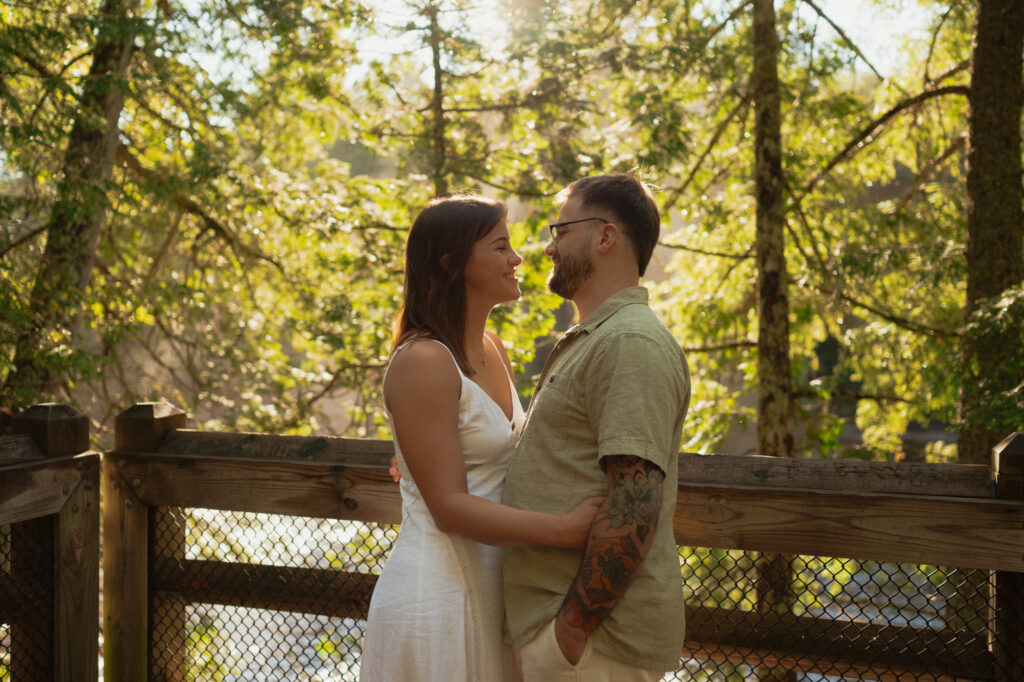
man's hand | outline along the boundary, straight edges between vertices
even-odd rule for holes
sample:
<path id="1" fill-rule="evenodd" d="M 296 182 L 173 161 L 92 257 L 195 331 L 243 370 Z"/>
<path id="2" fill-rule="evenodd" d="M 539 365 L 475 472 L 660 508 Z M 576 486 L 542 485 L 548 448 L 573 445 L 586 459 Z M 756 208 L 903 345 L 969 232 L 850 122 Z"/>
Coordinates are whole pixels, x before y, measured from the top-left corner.
<path id="1" fill-rule="evenodd" d="M 554 630 L 557 643 L 562 654 L 569 663 L 574 666 L 578 664 L 581 659 L 587 643 L 588 637 L 586 633 L 580 629 L 570 627 L 561 617 L 556 617 L 554 623 Z"/>

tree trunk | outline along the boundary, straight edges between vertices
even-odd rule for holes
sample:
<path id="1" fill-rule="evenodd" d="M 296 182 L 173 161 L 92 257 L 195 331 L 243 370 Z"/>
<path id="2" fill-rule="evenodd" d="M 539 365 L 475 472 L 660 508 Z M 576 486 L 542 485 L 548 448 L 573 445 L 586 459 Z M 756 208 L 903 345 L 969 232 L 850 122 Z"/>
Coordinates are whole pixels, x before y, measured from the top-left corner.
<path id="1" fill-rule="evenodd" d="M 792 430 L 792 384 L 789 338 L 787 274 L 784 246 L 785 212 L 782 155 L 778 54 L 780 49 L 772 0 L 753 0 L 753 72 L 752 83 L 755 111 L 755 156 L 757 287 L 759 329 L 758 334 L 758 428 L 759 454 L 772 456 L 792 457 L 794 445 Z M 757 610 L 762 613 L 785 613 L 789 609 L 791 598 L 791 568 L 789 557 L 777 555 L 762 555 L 757 561 Z M 757 668 L 756 674 L 760 680 L 793 680 L 793 673 L 784 669 Z"/>
<path id="2" fill-rule="evenodd" d="M 757 287 L 759 328 L 758 335 L 758 434 L 760 455 L 791 457 L 793 452 L 793 436 L 791 428 L 792 381 L 789 349 L 788 286 L 784 242 L 785 217 L 784 184 L 781 156 L 780 90 L 777 70 L 779 46 L 772 0 L 755 0 L 753 29 L 754 61 L 752 85 L 755 103 L 755 155 Z"/>
<path id="3" fill-rule="evenodd" d="M 82 88 L 77 115 L 68 139 L 55 199 L 46 229 L 47 241 L 30 298 L 30 321 L 17 340 L 12 366 L 4 383 L 2 401 L 5 405 L 18 407 L 52 397 L 62 381 L 50 339 L 51 335 L 72 330 L 81 310 L 81 301 L 90 280 L 94 257 L 105 220 L 108 201 L 107 191 L 119 141 L 118 122 L 125 98 L 121 83 L 126 75 L 132 54 L 135 31 L 133 16 L 139 0 L 106 0 L 101 8 L 92 64 Z"/>
<path id="4" fill-rule="evenodd" d="M 967 183 L 967 271 L 965 321 L 971 318 L 984 301 L 1020 283 L 1024 274 L 1024 220 L 1021 189 L 1022 39 L 1024 32 L 1024 5 L 1018 0 L 979 0 L 976 4 L 976 23 L 971 73 Z M 964 371 L 960 392 L 958 442 L 958 462 L 988 465 L 993 447 L 1021 425 L 994 421 L 984 415 L 983 401 L 1024 381 L 1003 359 L 1020 341 L 1020 337 L 983 341 L 975 331 L 963 335 L 961 353 Z M 953 570 L 947 583 L 958 587 L 948 599 L 945 617 L 948 627 L 982 632 L 988 624 L 988 577 L 984 572 Z"/>
<path id="5" fill-rule="evenodd" d="M 1021 178 L 1022 52 L 1024 48 L 1024 4 L 1018 0 L 977 0 L 971 79 L 967 187 L 967 275 L 965 316 L 968 320 L 984 301 L 1020 284 L 1024 275 L 1024 221 Z M 962 349 L 965 376 L 960 395 L 960 427 L 958 435 L 958 458 L 961 463 L 988 464 L 992 448 L 1021 424 L 997 423 L 979 416 L 979 401 L 1015 387 L 1024 380 L 1020 373 L 1006 371 L 1003 353 L 987 344 L 983 352 L 978 346 L 978 335 L 969 333 L 963 338 Z M 1020 338 L 1007 338 L 1001 348 L 1008 352 L 1020 342 Z"/>

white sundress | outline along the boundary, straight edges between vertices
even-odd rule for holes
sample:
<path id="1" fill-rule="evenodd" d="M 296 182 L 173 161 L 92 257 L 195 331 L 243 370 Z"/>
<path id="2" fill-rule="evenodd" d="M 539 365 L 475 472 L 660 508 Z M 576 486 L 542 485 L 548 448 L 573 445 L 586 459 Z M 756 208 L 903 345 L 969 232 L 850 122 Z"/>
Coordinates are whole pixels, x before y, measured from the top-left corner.
<path id="1" fill-rule="evenodd" d="M 403 506 L 401 530 L 378 580 L 371 599 L 360 663 L 360 682 L 510 682 L 518 678 L 512 665 L 511 651 L 503 642 L 503 602 L 501 549 L 439 531 L 410 474 L 397 441 L 395 445 Z M 511 421 L 483 388 L 465 376 L 455 363 L 461 378 L 458 429 L 470 493 L 500 503 L 506 470 L 523 425 L 524 414 L 509 376 L 513 412 Z"/>

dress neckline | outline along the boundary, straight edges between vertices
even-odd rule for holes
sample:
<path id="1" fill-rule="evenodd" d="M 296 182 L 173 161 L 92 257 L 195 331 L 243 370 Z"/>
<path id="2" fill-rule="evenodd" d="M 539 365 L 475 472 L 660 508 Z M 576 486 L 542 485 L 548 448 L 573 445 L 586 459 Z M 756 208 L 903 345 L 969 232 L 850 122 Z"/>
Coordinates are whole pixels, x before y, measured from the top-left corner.
<path id="1" fill-rule="evenodd" d="M 462 379 L 469 382 L 479 390 L 483 395 L 498 411 L 502 416 L 506 423 L 515 428 L 515 419 L 516 415 L 515 404 L 518 399 L 514 383 L 507 366 L 501 360 L 509 391 L 511 416 L 507 414 L 501 404 L 488 393 L 484 387 L 465 374 L 455 359 L 454 354 L 444 343 L 437 339 L 427 337 L 420 339 L 410 339 L 396 348 L 396 353 L 410 343 L 420 340 L 432 341 L 442 346 L 449 354 L 457 371 Z M 491 337 L 485 333 L 486 338 L 497 351 L 497 346 Z"/>
<path id="2" fill-rule="evenodd" d="M 499 412 L 508 424 L 514 425 L 516 413 L 515 404 L 517 397 L 511 380 L 507 377 L 509 389 L 511 417 L 505 413 L 504 409 L 482 386 L 459 370 L 462 377 L 478 389 L 483 395 Z"/>

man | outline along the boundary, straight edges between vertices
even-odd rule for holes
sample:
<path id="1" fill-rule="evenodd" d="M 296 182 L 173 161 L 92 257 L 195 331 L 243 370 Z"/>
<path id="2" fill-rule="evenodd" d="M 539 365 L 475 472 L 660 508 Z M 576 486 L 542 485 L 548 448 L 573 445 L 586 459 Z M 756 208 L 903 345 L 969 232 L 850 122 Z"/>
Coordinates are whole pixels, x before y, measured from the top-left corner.
<path id="1" fill-rule="evenodd" d="M 503 569 L 508 634 L 521 659 L 525 682 L 632 680 L 661 680 L 664 671 L 677 669 L 683 643 L 684 615 L 681 574 L 672 527 L 677 484 L 677 455 L 691 386 L 685 358 L 675 339 L 647 306 L 647 290 L 639 286 L 661 230 L 658 209 L 648 188 L 633 175 L 616 174 L 585 178 L 573 183 L 559 196 L 564 201 L 546 251 L 553 265 L 548 288 L 574 303 L 580 320 L 555 346 L 540 377 L 521 438 L 507 475 L 503 502 L 515 507 L 562 513 L 589 496 L 607 495 L 583 553 L 547 548 L 505 548 Z"/>

